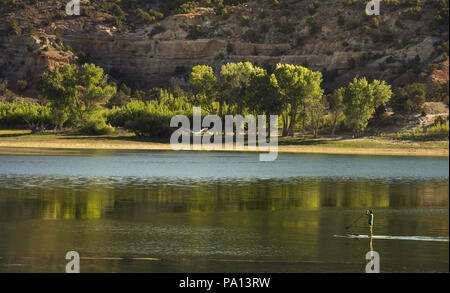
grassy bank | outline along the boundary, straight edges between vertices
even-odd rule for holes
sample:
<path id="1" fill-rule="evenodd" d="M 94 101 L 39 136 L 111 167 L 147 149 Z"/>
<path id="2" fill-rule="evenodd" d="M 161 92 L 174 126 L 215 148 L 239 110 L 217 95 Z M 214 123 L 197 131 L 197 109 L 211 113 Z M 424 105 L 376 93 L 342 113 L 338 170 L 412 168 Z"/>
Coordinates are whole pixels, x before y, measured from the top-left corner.
<path id="1" fill-rule="evenodd" d="M 25 153 L 41 153 L 45 150 L 80 150 L 84 149 L 105 150 L 171 150 L 170 144 L 165 140 L 160 140 L 140 138 L 136 137 L 132 134 L 124 131 L 120 131 L 112 135 L 96 136 L 66 135 L 58 135 L 50 132 L 43 134 L 31 134 L 30 131 L 22 130 L 0 130 L 0 154 Z M 352 154 L 371 155 L 395 155 L 428 156 L 439 156 L 448 157 L 449 153 L 449 140 L 439 141 L 401 141 L 384 138 L 371 138 L 353 139 L 341 137 L 339 138 L 320 138 L 316 139 L 308 138 L 280 138 L 279 143 L 279 152 L 300 153 Z"/>

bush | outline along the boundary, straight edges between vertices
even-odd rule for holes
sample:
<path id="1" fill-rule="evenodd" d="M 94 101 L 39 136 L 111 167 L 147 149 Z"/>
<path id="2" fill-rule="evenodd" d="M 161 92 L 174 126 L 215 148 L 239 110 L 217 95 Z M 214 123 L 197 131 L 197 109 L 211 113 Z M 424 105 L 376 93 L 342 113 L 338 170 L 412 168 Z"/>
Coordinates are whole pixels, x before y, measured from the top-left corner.
<path id="1" fill-rule="evenodd" d="M 426 100 L 426 94 L 425 85 L 418 83 L 413 83 L 406 86 L 402 88 L 397 88 L 394 92 L 394 94 L 390 103 L 395 113 L 403 113 L 418 112 L 422 110 L 423 105 Z"/>
<path id="2" fill-rule="evenodd" d="M 439 122 L 434 125 L 426 130 L 425 136 L 430 137 L 444 137 L 448 138 L 449 136 L 449 121 L 445 121 L 447 122 Z"/>
<path id="3" fill-rule="evenodd" d="M 9 24 L 8 33 L 8 35 L 15 35 L 19 34 L 18 27 L 18 25 L 16 21 L 15 20 L 11 20 Z"/>
<path id="4" fill-rule="evenodd" d="M 405 13 L 405 17 L 412 20 L 416 20 L 417 21 L 421 19 L 422 15 L 422 9 L 418 4 L 416 7 L 408 8 Z"/>
<path id="5" fill-rule="evenodd" d="M 220 0 L 216 2 L 216 7 L 215 5 L 214 10 L 215 14 L 223 17 L 226 18 L 228 17 L 228 11 L 226 7 L 224 5 L 222 0 Z"/>
<path id="6" fill-rule="evenodd" d="M 26 128 L 32 130 L 32 132 L 37 132 L 44 131 L 47 127 L 51 125 L 51 114 L 50 107 L 46 105 L 42 105 L 35 103 L 19 103 L 14 102 L 10 103 L 0 103 L 0 125 L 2 126 L 18 128 Z"/>
<path id="7" fill-rule="evenodd" d="M 16 84 L 17 84 L 17 88 L 18 88 L 20 92 L 24 92 L 28 86 L 28 82 L 25 80 L 18 80 Z"/>
<path id="8" fill-rule="evenodd" d="M 449 120 L 444 122 L 439 122 L 430 127 L 425 129 L 421 127 L 416 128 L 415 130 L 411 132 L 385 134 L 383 133 L 379 135 L 382 137 L 387 137 L 396 139 L 409 140 L 413 139 L 418 140 L 430 138 L 435 139 L 440 139 L 447 138 L 448 140 L 449 134 Z"/>
<path id="9" fill-rule="evenodd" d="M 176 13 L 181 14 L 185 14 L 189 13 L 197 7 L 199 6 L 199 4 L 198 2 L 190 1 L 189 2 L 182 4 L 176 11 Z"/>
<path id="10" fill-rule="evenodd" d="M 244 15 L 240 18 L 240 22 L 241 26 L 247 26 L 245 27 L 249 26 L 250 22 L 249 17 L 245 15 Z"/>
<path id="11" fill-rule="evenodd" d="M 175 129 L 170 127 L 170 121 L 173 116 L 180 114 L 186 115 L 188 117 L 192 115 L 192 106 L 185 97 L 175 97 L 170 93 L 164 90 L 160 90 L 157 99 L 146 102 L 134 100 L 122 107 L 114 107 L 107 115 L 107 121 L 112 125 L 118 127 L 123 127 L 128 130 L 133 132 L 138 136 L 165 137 L 169 137 Z"/>
<path id="12" fill-rule="evenodd" d="M 137 14 L 137 19 L 141 22 L 145 24 L 149 24 L 157 19 L 155 18 L 157 17 L 152 16 L 148 13 L 144 11 L 140 8 L 137 8 L 135 12 L 136 16 Z"/>
<path id="13" fill-rule="evenodd" d="M 113 133 L 115 131 L 114 127 L 111 126 L 106 124 L 105 119 L 102 117 L 99 118 L 97 116 L 96 118 L 92 118 L 88 120 L 84 126 L 79 130 L 80 133 L 92 135 L 104 135 Z"/>
<path id="14" fill-rule="evenodd" d="M 133 120 L 127 121 L 124 128 L 135 133 L 136 135 L 141 137 L 144 136 L 161 138 L 162 137 L 169 137 L 174 130 L 174 129 L 170 127 L 170 123 L 171 117 L 158 113 L 144 113 L 143 115 Z"/>
<path id="15" fill-rule="evenodd" d="M 201 26 L 199 25 L 191 24 L 183 28 L 186 30 L 187 34 L 187 39 L 194 40 L 199 38 L 203 35 L 203 31 Z"/>

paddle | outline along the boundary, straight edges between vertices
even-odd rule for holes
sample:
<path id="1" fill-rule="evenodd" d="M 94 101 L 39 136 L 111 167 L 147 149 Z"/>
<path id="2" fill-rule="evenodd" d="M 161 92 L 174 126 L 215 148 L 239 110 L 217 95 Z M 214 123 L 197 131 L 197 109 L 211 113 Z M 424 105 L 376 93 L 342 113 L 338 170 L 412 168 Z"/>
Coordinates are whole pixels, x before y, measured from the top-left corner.
<path id="1" fill-rule="evenodd" d="M 365 216 L 363 215 L 359 216 L 358 218 L 345 228 L 347 230 L 352 226 L 359 220 L 361 219 L 361 217 Z"/>

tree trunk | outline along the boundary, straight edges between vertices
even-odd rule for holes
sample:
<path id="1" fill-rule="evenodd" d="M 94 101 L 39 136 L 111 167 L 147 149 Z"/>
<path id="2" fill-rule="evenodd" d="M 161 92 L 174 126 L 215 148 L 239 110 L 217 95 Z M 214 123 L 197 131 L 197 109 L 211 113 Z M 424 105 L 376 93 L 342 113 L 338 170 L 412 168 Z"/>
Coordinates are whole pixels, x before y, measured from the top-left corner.
<path id="1" fill-rule="evenodd" d="M 223 100 L 219 101 L 219 116 L 222 120 L 223 116 L 222 114 L 223 108 L 223 101 L 221 101 Z"/>
<path id="2" fill-rule="evenodd" d="M 292 107 L 290 115 L 290 121 L 288 133 L 291 137 L 294 137 L 294 131 L 295 123 L 297 112 L 297 105 L 293 106 Z"/>
<path id="3" fill-rule="evenodd" d="M 284 137 L 288 135 L 287 124 L 287 117 L 284 115 L 282 115 L 283 119 L 283 123 L 282 136 Z"/>
<path id="4" fill-rule="evenodd" d="M 332 128 L 332 130 L 331 135 L 334 136 L 335 136 L 335 132 L 337 124 L 337 116 L 336 116 L 333 121 Z"/>

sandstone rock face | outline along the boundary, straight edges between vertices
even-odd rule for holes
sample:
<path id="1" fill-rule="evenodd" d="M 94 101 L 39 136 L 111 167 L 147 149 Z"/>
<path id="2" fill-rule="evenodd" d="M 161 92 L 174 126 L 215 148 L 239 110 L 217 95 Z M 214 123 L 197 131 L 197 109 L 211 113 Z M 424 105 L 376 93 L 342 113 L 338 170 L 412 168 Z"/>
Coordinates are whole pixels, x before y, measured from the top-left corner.
<path id="1" fill-rule="evenodd" d="M 399 67 L 419 56 L 422 69 L 429 63 L 443 63 L 442 56 L 437 58 L 435 46 L 443 37 L 428 32 L 412 34 L 417 31 L 424 31 L 421 22 L 409 22 L 402 30 L 395 25 L 402 15 L 394 11 L 380 16 L 380 24 L 395 32 L 395 41 L 376 43 L 371 34 L 381 32 L 369 27 L 370 23 L 365 20 L 359 21 L 355 9 L 323 5 L 314 17 L 320 28 L 315 35 L 311 35 L 308 22 L 307 1 L 300 1 L 292 6 L 293 13 L 286 14 L 279 9 L 264 7 L 267 15 L 263 20 L 260 16 L 261 3 L 251 1 L 246 4 L 230 7 L 230 17 L 226 19 L 216 15 L 211 8 L 199 8 L 187 14 L 171 15 L 158 22 L 146 25 L 141 23 L 131 27 L 122 26 L 116 27 L 105 21 L 107 15 L 102 12 L 96 12 L 95 17 L 68 17 L 40 28 L 33 38 L 20 36 L 0 37 L 0 73 L 11 81 L 28 78 L 34 82 L 47 67 L 53 67 L 75 61 L 74 54 L 84 51 L 91 61 L 105 69 L 111 76 L 132 86 L 144 89 L 172 84 L 185 85 L 182 74 L 174 76 L 175 72 L 182 73 L 199 64 L 207 64 L 217 68 L 227 62 L 249 61 L 259 66 L 273 66 L 279 63 L 305 65 L 314 70 L 333 70 L 337 80 L 327 82 L 325 86 L 328 90 L 344 85 L 356 77 L 363 76 L 385 80 L 396 86 L 419 80 L 418 74 L 410 71 L 399 75 Z M 337 12 L 345 16 L 348 22 L 354 20 L 361 24 L 351 30 L 337 24 Z M 448 81 L 448 65 L 447 61 L 429 81 Z M 61 36 L 64 44 L 72 47 L 74 53 L 64 52 L 56 42 L 57 36 Z M 190 25 L 201 27 L 201 33 L 193 37 L 188 34 Z M 423 19 L 434 19 L 435 11 L 428 7 L 424 12 Z M 251 42 L 244 35 L 251 30 L 258 35 L 257 41 Z M 359 57 L 369 52 L 377 58 L 370 58 L 363 66 Z M 241 25 L 242 16 L 248 16 L 249 24 Z M 356 60 L 356 68 L 349 68 L 350 59 Z M 280 29 L 281 24 L 288 24 L 287 34 Z M 261 30 L 263 23 L 267 28 Z M 164 29 L 156 30 L 158 26 Z"/>
<path id="2" fill-rule="evenodd" d="M 34 97 L 37 96 L 34 87 L 39 78 L 40 74 L 48 68 L 51 69 L 69 63 L 73 58 L 72 52 L 62 52 L 51 49 L 47 51 L 42 50 L 43 46 L 49 45 L 49 40 L 44 38 L 26 37 L 16 37 L 3 38 L 1 41 L 3 45 L 0 51 L 0 72 L 9 79 L 11 88 L 15 90 L 15 82 L 18 80 L 28 80 L 30 90 L 24 94 Z"/>
<path id="3" fill-rule="evenodd" d="M 432 55 L 435 38 L 428 37 L 418 44 L 398 50 L 371 51 L 375 54 L 382 53 L 382 57 L 378 60 L 373 60 L 364 68 L 359 68 L 355 71 L 348 71 L 347 61 L 351 58 L 357 60 L 363 52 L 343 51 L 335 51 L 330 54 L 298 54 L 292 49 L 290 44 L 255 44 L 243 42 L 232 42 L 232 52 L 228 52 L 229 41 L 224 39 L 170 40 L 152 39 L 145 35 L 136 33 L 121 34 L 105 27 L 98 27 L 96 32 L 70 31 L 62 34 L 64 44 L 70 45 L 75 52 L 84 51 L 98 65 L 104 68 L 106 72 L 130 82 L 129 84 L 145 89 L 157 86 L 167 86 L 178 67 L 188 70 L 196 65 L 207 64 L 217 67 L 226 62 L 248 61 L 260 66 L 269 65 L 273 66 L 279 63 L 286 63 L 302 65 L 307 64 L 312 70 L 337 69 L 341 74 L 339 83 L 344 83 L 349 81 L 358 74 L 362 75 L 367 74 L 373 78 L 392 79 L 400 64 L 390 64 L 388 69 L 383 72 L 378 70 L 378 66 L 389 56 L 403 60 L 409 60 L 419 56 L 421 60 L 428 60 Z M 44 46 L 51 48 L 57 35 L 42 34 L 40 38 L 10 38 L 5 41 L 0 58 L 0 63 L 11 80 L 26 79 L 31 71 L 34 79 L 48 67 L 53 68 L 70 62 L 73 58 L 73 54 L 60 52 L 52 49 L 47 52 L 41 51 Z M 448 76 L 448 64 L 440 75 Z M 29 43 L 33 43 L 33 51 L 29 52 L 27 48 Z"/>
<path id="4" fill-rule="evenodd" d="M 84 51 L 99 65 L 109 72 L 118 72 L 129 80 L 134 80 L 138 82 L 138 86 L 146 88 L 166 85 L 174 73 L 177 67 L 184 67 L 188 69 L 199 64 L 208 64 L 215 65 L 227 62 L 250 61 L 256 64 L 274 64 L 286 58 L 286 62 L 302 61 L 306 57 L 290 56 L 268 57 L 268 53 L 287 50 L 291 47 L 287 44 L 280 44 L 274 45 L 237 43 L 233 45 L 233 55 L 227 55 L 227 41 L 215 39 L 181 40 L 156 40 L 133 34 L 108 36 L 98 34 L 94 35 L 76 34 L 65 34 L 63 40 L 77 51 Z M 252 56 L 256 49 L 262 55 Z"/>
<path id="5" fill-rule="evenodd" d="M 208 64 L 216 67 L 227 62 L 249 61 L 259 66 L 268 65 L 274 66 L 278 63 L 288 63 L 302 65 L 306 64 L 314 70 L 335 69 L 346 71 L 348 67 L 347 61 L 351 58 L 357 60 L 363 52 L 343 51 L 336 51 L 331 54 L 292 54 L 290 44 L 256 44 L 241 42 L 234 42 L 232 46 L 232 53 L 227 52 L 228 40 L 219 39 L 178 40 L 163 40 L 153 39 L 137 34 L 107 34 L 101 32 L 96 34 L 67 34 L 63 36 L 64 42 L 70 45 L 77 51 L 85 51 L 100 66 L 110 73 L 118 73 L 127 80 L 135 81 L 137 87 L 148 88 L 156 86 L 166 86 L 178 67 L 183 67 L 187 69 L 200 64 Z M 379 72 L 378 68 L 379 64 L 386 59 L 385 55 L 393 56 L 398 59 L 409 60 L 418 56 L 423 60 L 428 60 L 433 52 L 433 45 L 436 39 L 429 37 L 422 42 L 414 46 L 398 50 L 378 51 L 373 51 L 374 54 L 380 53 L 383 57 L 378 60 L 372 60 L 365 69 L 359 69 L 361 73 L 372 72 L 373 77 L 387 79 L 392 78 L 394 71 Z M 401 64 L 392 64 L 389 66 L 397 68 Z"/>

